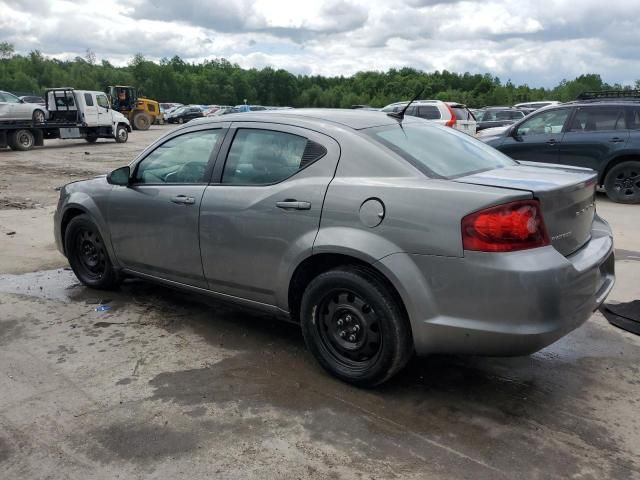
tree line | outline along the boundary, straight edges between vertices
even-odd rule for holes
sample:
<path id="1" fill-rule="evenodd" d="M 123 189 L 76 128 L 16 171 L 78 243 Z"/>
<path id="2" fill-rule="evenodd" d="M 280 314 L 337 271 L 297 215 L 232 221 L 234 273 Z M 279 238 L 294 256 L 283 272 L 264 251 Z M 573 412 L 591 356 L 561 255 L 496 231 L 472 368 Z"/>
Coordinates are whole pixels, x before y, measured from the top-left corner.
<path id="1" fill-rule="evenodd" d="M 72 60 L 62 60 L 45 57 L 37 50 L 24 55 L 16 54 L 13 44 L 0 41 L 0 89 L 20 94 L 42 94 L 46 88 L 66 86 L 79 89 L 104 90 L 107 85 L 132 85 L 143 91 L 144 95 L 162 102 L 174 102 L 200 104 L 240 104 L 246 99 L 249 104 L 302 107 L 326 107 L 347 108 L 353 105 L 368 105 L 380 107 L 396 101 L 409 99 L 423 88 L 422 98 L 458 101 L 472 107 L 491 105 L 512 105 L 516 103 L 540 100 L 572 101 L 585 90 L 622 89 L 620 84 L 609 85 L 597 74 L 584 74 L 572 80 L 563 80 L 553 88 L 534 88 L 527 85 L 515 85 L 510 81 L 503 83 L 498 77 L 488 74 L 455 73 L 447 71 L 426 72 L 408 67 L 385 71 L 363 71 L 351 76 L 326 77 L 317 75 L 295 75 L 285 70 L 268 67 L 260 69 L 245 69 L 224 59 L 208 60 L 202 63 L 189 63 L 176 56 L 156 62 L 148 60 L 141 54 L 134 55 L 127 66 L 118 67 L 105 60 L 98 62 L 94 52 L 87 50 L 86 55 Z M 634 88 L 640 88 L 639 79 Z"/>

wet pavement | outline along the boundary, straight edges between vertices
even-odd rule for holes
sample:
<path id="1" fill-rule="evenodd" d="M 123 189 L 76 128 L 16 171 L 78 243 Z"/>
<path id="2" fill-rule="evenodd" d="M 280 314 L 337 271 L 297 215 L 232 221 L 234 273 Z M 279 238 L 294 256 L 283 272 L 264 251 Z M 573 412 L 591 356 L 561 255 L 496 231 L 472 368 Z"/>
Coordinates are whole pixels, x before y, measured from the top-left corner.
<path id="1" fill-rule="evenodd" d="M 445 356 L 416 359 L 397 378 L 375 390 L 356 389 L 326 376 L 306 351 L 297 326 L 141 281 L 127 281 L 118 292 L 99 292 L 82 287 L 69 270 L 59 269 L 19 275 L 0 275 L 0 466 L 3 478 L 250 478 L 422 478 L 537 478 L 620 479 L 640 477 L 640 338 L 615 328 L 598 314 L 563 340 L 532 356 L 511 359 Z M 622 270 L 638 264 L 634 258 L 619 259 Z M 100 304 L 111 306 L 111 311 L 95 311 Z"/>

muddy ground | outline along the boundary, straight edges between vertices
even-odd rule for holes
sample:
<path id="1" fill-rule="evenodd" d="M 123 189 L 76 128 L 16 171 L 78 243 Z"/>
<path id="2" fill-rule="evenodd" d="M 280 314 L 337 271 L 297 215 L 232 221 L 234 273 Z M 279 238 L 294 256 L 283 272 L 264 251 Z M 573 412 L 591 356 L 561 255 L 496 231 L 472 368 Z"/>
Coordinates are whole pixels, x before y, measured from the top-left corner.
<path id="1" fill-rule="evenodd" d="M 57 201 L 56 186 L 121 166 L 169 127 L 155 127 L 147 132 L 134 132 L 126 145 L 101 140 L 96 144 L 57 141 L 31 152 L 0 151 L 0 478 L 112 479 L 116 478 L 325 479 L 461 478 L 478 479 L 548 478 L 601 479 L 640 478 L 640 338 L 613 327 L 597 312 L 585 325 L 557 343 L 532 356 L 510 359 L 442 356 L 414 360 L 402 374 L 378 390 L 359 390 L 327 377 L 305 350 L 298 327 L 140 281 L 128 281 L 118 292 L 101 293 L 81 287 L 53 246 L 51 215 Z M 616 230 L 618 282 L 609 300 L 623 302 L 640 298 L 640 206 L 614 205 L 600 194 L 597 208 Z M 101 313 L 95 310 L 101 303 L 112 308 Z"/>

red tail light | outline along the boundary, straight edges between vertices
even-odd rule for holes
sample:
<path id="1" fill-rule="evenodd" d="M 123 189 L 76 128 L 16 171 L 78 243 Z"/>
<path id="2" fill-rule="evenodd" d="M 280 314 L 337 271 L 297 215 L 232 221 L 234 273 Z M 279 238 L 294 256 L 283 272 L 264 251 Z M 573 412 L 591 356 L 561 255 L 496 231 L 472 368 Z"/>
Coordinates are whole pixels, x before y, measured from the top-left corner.
<path id="1" fill-rule="evenodd" d="M 451 115 L 451 119 L 447 121 L 445 125 L 449 127 L 454 127 L 457 121 L 457 118 L 454 111 L 449 105 L 445 103 Z"/>
<path id="2" fill-rule="evenodd" d="M 465 250 L 492 252 L 507 252 L 535 248 L 550 245 L 550 240 L 543 219 L 539 202 L 535 199 L 508 203 L 476 212 L 464 217 L 462 221 L 462 232 L 463 246 Z"/>

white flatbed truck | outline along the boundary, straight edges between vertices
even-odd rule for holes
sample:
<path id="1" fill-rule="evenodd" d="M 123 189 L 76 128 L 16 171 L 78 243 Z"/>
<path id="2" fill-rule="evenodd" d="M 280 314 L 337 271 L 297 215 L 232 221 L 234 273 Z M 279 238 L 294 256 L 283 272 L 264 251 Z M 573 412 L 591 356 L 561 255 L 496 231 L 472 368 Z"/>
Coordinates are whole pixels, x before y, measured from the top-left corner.
<path id="1" fill-rule="evenodd" d="M 100 138 L 112 138 L 118 143 L 125 143 L 131 130 L 130 122 L 125 116 L 111 108 L 107 97 L 103 92 L 97 91 L 77 90 L 67 87 L 48 89 L 45 95 L 45 107 L 47 111 L 47 120 L 43 123 L 35 123 L 31 121 L 22 121 L 0 122 L 0 148 L 9 147 L 14 150 L 23 151 L 30 150 L 35 146 L 43 146 L 46 139 L 83 139 L 92 144 Z"/>

